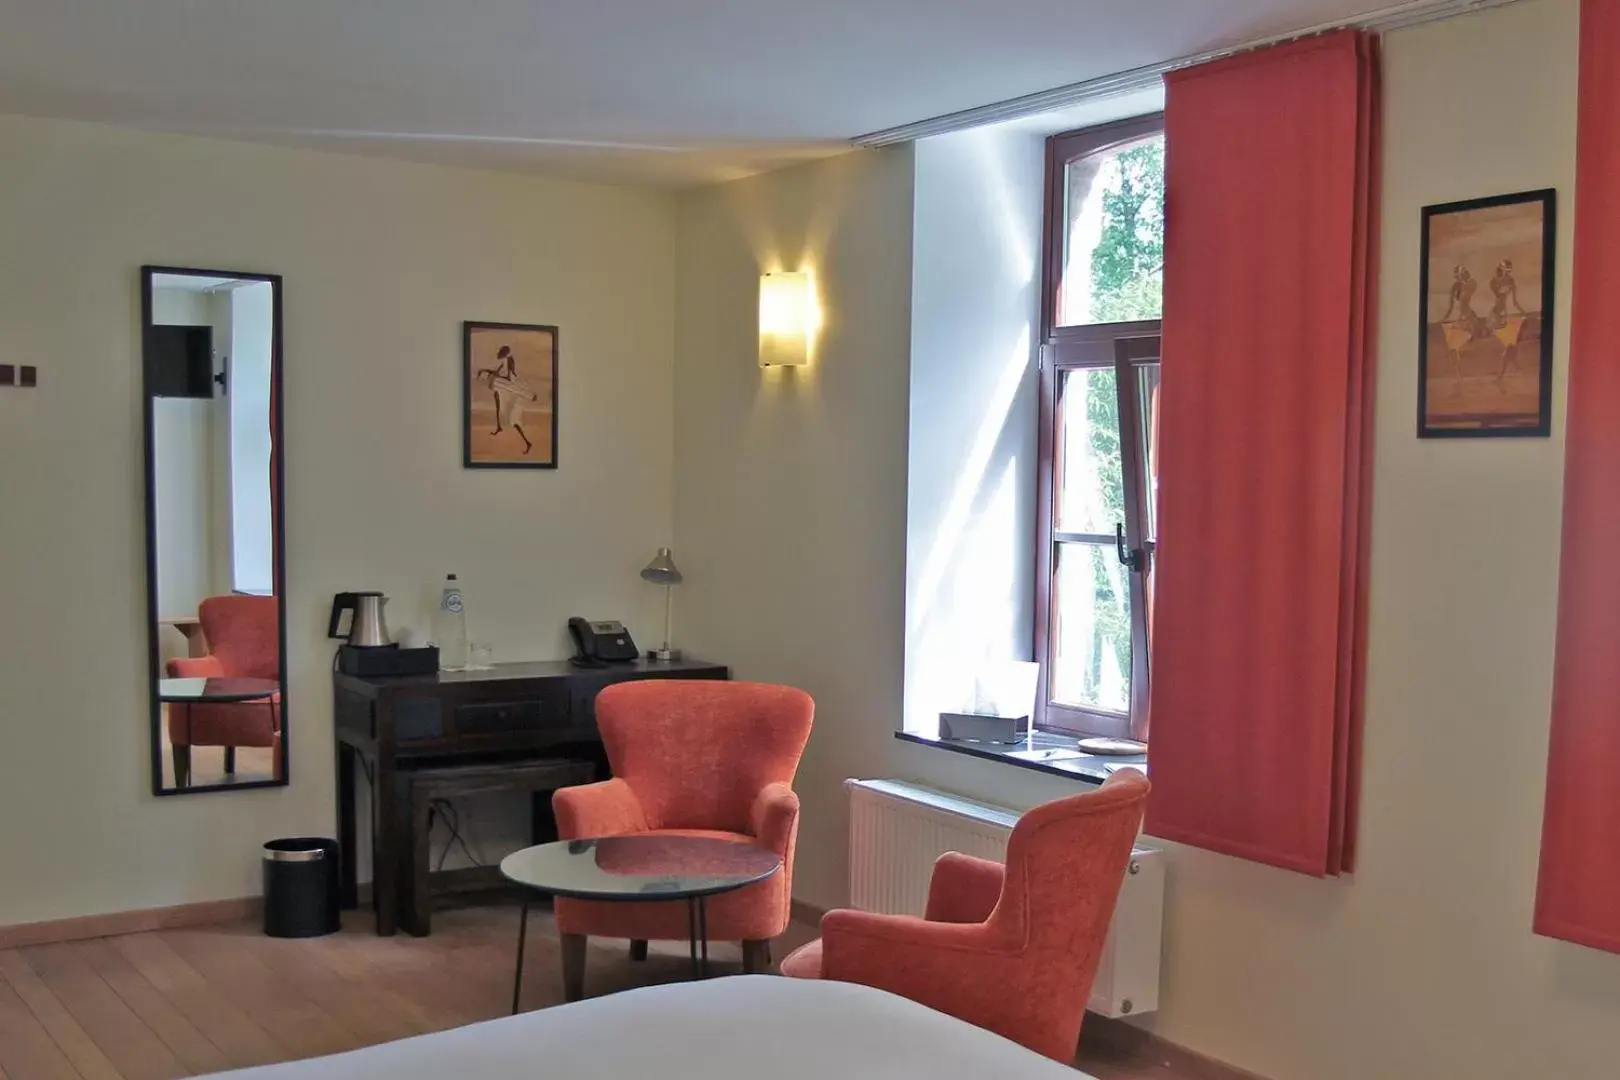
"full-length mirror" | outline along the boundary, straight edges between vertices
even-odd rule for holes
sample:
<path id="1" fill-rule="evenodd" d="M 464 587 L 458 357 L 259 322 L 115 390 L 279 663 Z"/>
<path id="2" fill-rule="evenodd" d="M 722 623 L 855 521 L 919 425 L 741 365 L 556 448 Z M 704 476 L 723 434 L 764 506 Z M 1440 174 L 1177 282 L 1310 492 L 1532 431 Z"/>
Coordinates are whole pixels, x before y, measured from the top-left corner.
<path id="1" fill-rule="evenodd" d="M 282 688 L 285 684 L 281 437 L 281 281 L 278 276 L 146 266 L 141 279 L 151 697 L 151 747 L 154 790 L 158 794 L 234 789 L 287 783 L 287 711 Z"/>

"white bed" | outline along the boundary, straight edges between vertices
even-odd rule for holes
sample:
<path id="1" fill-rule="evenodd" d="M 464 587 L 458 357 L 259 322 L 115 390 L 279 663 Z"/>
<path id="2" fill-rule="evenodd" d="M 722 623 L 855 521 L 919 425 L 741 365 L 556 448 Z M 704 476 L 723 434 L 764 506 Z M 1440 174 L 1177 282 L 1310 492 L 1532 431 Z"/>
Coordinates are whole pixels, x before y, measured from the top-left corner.
<path id="1" fill-rule="evenodd" d="M 230 1073 L 232 1080 L 631 1080 L 985 1080 L 1085 1080 L 1083 1075 L 990 1033 L 893 995 L 855 985 L 764 976 L 739 976 L 636 990 L 327 1057 Z"/>

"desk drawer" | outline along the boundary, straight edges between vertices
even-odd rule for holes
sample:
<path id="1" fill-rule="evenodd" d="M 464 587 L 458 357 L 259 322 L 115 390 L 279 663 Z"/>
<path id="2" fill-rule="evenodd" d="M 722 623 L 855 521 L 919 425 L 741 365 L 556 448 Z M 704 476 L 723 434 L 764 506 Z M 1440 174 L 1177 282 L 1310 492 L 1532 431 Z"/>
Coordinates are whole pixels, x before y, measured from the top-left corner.
<path id="1" fill-rule="evenodd" d="M 566 711 L 557 709 L 556 703 L 537 698 L 470 703 L 457 705 L 453 712 L 455 733 L 462 738 L 486 737 L 539 731 L 549 727 L 564 726 L 567 721 Z"/>

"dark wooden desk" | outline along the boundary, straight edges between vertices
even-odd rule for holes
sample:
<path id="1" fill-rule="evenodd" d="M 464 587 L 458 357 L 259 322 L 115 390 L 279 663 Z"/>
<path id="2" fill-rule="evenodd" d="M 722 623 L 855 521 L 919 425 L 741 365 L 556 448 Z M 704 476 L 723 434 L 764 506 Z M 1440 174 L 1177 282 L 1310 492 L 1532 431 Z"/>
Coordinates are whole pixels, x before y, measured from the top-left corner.
<path id="1" fill-rule="evenodd" d="M 395 934 L 399 919 L 400 877 L 415 841 L 400 827 L 398 773 L 403 770 L 546 759 L 603 761 L 594 703 L 600 689 L 617 682 L 653 678 L 726 679 L 730 672 L 725 666 L 690 660 L 667 663 L 641 660 L 597 669 L 577 668 L 566 662 L 503 664 L 490 670 L 388 678 L 363 678 L 334 672 L 334 717 L 342 895 L 345 907 L 358 907 L 356 764 L 364 769 L 371 786 L 373 901 L 378 935 Z M 535 819 L 542 817 L 541 794 L 536 794 Z"/>

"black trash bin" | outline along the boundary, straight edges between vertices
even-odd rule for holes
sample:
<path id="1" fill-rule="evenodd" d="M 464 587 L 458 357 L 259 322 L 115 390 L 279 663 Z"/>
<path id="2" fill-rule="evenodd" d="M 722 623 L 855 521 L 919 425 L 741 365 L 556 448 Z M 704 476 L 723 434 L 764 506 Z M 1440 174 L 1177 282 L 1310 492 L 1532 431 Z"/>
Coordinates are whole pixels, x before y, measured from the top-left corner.
<path id="1" fill-rule="evenodd" d="M 323 838 L 287 838 L 266 842 L 263 851 L 264 902 L 264 933 L 270 937 L 299 938 L 322 936 L 340 930 L 339 846 L 336 841 Z"/>

